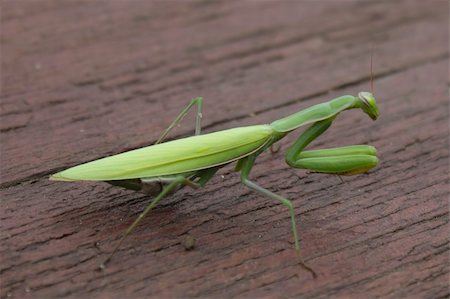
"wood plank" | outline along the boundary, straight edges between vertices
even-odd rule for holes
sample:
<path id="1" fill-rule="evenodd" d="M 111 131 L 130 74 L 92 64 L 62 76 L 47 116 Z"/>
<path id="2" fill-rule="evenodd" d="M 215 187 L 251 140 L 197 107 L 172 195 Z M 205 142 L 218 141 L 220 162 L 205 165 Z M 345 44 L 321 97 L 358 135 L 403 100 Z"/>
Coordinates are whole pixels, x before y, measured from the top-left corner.
<path id="1" fill-rule="evenodd" d="M 448 297 L 449 251 L 448 182 L 448 3 L 440 1 L 353 2 L 181 2 L 176 5 L 149 1 L 127 6 L 122 2 L 38 2 L 4 2 L 2 16 L 3 78 L 2 87 L 0 223 L 1 297 L 154 297 L 158 298 L 201 297 L 273 298 L 284 297 L 319 298 L 401 297 L 442 298 Z M 353 94 L 369 88 L 369 64 L 371 49 L 374 55 L 375 92 L 381 111 L 380 119 L 373 123 L 362 112 L 345 112 L 313 146 L 319 148 L 355 144 L 374 144 L 379 150 L 381 165 L 366 175 L 339 178 L 290 169 L 284 162 L 283 153 L 297 136 L 288 136 L 276 155 L 264 154 L 258 159 L 252 178 L 268 189 L 293 199 L 300 231 L 302 255 L 320 276 L 315 280 L 296 264 L 287 209 L 244 188 L 230 166 L 224 169 L 203 190 L 183 190 L 164 200 L 131 236 L 104 272 L 94 270 L 149 201 L 148 197 L 96 183 L 67 184 L 47 181 L 47 175 L 64 167 L 151 143 L 192 96 L 204 95 L 206 132 L 255 123 L 266 123 L 309 106 L 343 94 Z M 180 242 L 188 233 L 196 238 L 196 248 L 186 252 Z M 191 118 L 175 135 L 191 134 Z"/>

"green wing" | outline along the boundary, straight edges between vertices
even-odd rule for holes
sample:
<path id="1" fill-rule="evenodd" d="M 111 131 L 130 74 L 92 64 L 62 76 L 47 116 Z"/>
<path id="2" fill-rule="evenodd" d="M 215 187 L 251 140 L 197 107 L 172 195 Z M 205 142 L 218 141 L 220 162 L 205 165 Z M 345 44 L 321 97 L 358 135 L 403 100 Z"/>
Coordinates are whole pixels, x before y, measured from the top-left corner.
<path id="1" fill-rule="evenodd" d="M 259 149 L 271 138 L 273 131 L 269 125 L 256 125 L 252 126 L 232 129 L 180 139 L 142 148 L 79 165 L 55 174 L 49 178 L 53 180 L 75 181 L 80 180 L 96 181 L 119 180 L 169 175 L 188 172 L 208 168 L 227 163 L 247 155 Z"/>

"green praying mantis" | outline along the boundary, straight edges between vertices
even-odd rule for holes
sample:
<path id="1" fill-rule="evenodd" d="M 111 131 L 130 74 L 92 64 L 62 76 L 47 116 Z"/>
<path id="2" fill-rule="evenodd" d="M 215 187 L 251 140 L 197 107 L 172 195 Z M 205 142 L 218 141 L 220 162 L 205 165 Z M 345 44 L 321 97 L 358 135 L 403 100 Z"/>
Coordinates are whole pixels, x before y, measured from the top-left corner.
<path id="1" fill-rule="evenodd" d="M 204 186 L 219 169 L 232 162 L 237 162 L 235 171 L 240 173 L 240 179 L 244 185 L 262 195 L 275 200 L 287 207 L 289 211 L 295 247 L 301 265 L 315 276 L 315 272 L 300 259 L 300 249 L 294 209 L 291 200 L 267 190 L 248 178 L 258 156 L 288 134 L 305 125 L 310 125 L 286 152 L 285 159 L 290 167 L 305 169 L 320 173 L 347 175 L 363 173 L 377 165 L 376 149 L 372 146 L 364 145 L 354 145 L 344 147 L 304 151 L 305 147 L 328 129 L 339 113 L 350 109 L 359 108 L 375 121 L 379 114 L 375 99 L 372 93 L 360 92 L 357 96 L 345 95 L 311 107 L 270 123 L 230 129 L 201 135 L 201 124 L 203 99 L 199 97 L 193 99 L 164 132 L 154 145 L 144 147 L 79 165 L 57 173 L 51 176 L 50 180 L 69 181 L 102 181 L 118 186 L 155 196 L 153 200 L 128 228 L 112 252 L 101 265 L 102 269 L 113 256 L 124 240 L 147 214 L 167 195 L 185 186 L 196 188 Z M 169 132 L 178 125 L 193 106 L 197 106 L 195 136 L 166 142 L 162 142 Z"/>

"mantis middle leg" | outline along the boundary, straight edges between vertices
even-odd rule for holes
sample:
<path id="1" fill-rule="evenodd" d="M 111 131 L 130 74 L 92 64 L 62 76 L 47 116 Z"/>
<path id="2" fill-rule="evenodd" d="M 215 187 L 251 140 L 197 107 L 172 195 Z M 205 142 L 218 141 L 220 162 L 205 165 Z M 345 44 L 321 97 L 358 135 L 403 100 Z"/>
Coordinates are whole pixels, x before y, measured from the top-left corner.
<path id="1" fill-rule="evenodd" d="M 303 261 L 300 256 L 300 250 L 298 234 L 296 226 L 295 212 L 291 201 L 290 200 L 272 192 L 258 185 L 252 181 L 248 179 L 251 170 L 254 164 L 257 154 L 252 154 L 244 159 L 242 163 L 241 177 L 241 181 L 249 188 L 263 195 L 276 200 L 280 202 L 289 209 L 290 216 L 291 220 L 292 230 L 294 238 L 295 247 L 299 260 L 299 264 L 307 270 L 312 274 L 314 278 L 317 276 L 313 269 L 306 265 Z"/>

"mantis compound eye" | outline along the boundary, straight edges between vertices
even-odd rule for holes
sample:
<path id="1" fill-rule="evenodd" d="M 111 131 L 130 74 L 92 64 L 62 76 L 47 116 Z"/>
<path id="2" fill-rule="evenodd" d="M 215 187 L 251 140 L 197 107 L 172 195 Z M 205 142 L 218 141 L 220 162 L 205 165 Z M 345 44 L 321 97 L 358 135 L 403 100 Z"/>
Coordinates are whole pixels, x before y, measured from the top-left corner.
<path id="1" fill-rule="evenodd" d="M 379 114 L 378 107 L 377 107 L 375 99 L 372 93 L 366 92 L 359 92 L 358 97 L 361 101 L 362 104 L 361 107 L 365 113 L 366 113 L 374 120 L 378 119 Z"/>

